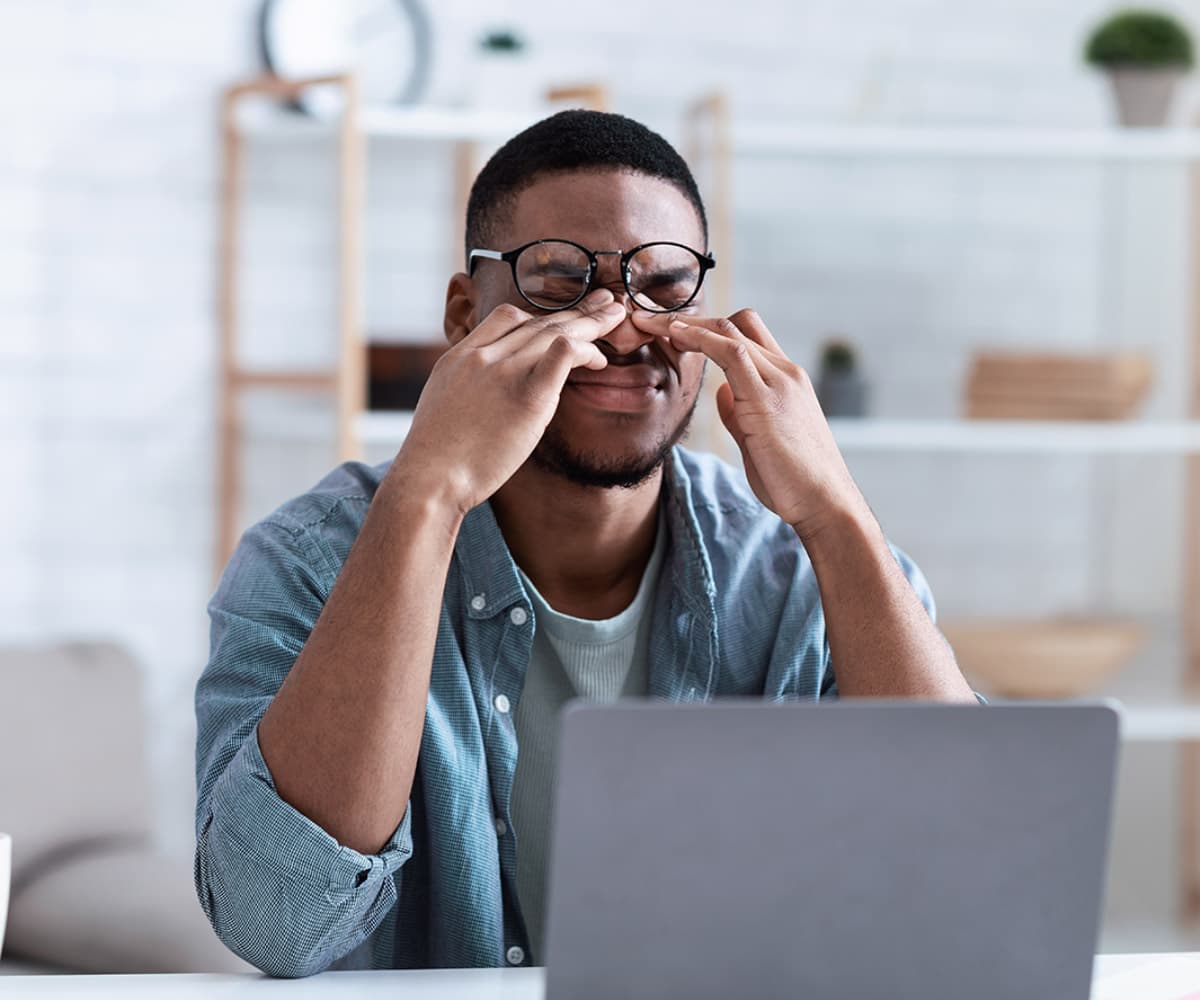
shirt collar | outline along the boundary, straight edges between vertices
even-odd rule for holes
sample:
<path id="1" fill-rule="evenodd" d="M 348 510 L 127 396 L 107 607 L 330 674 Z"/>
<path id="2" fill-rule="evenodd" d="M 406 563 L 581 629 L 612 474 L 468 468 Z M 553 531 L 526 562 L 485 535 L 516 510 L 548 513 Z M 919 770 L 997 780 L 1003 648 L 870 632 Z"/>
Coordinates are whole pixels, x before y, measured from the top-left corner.
<path id="1" fill-rule="evenodd" d="M 666 460 L 662 487 L 669 532 L 669 546 L 663 571 L 665 584 L 669 582 L 671 597 L 698 618 L 698 625 L 711 630 L 716 617 L 716 592 L 711 565 L 696 512 L 692 481 L 684 464 L 682 449 L 675 447 Z M 490 502 L 486 501 L 467 512 L 454 549 L 464 577 L 468 617 L 475 619 L 489 618 L 510 608 L 513 604 L 527 599 L 517 568 L 498 525 Z"/>

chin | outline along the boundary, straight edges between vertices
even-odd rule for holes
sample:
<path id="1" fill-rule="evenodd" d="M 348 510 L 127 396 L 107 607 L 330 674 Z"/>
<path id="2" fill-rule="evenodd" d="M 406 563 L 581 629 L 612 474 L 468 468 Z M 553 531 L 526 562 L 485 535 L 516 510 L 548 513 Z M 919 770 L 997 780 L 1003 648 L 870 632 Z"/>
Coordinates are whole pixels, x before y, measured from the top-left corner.
<path id="1" fill-rule="evenodd" d="M 633 489 L 645 483 L 661 468 L 672 449 L 688 429 L 695 404 L 676 427 L 649 433 L 637 431 L 632 427 L 621 428 L 619 424 L 593 441 L 591 435 L 571 433 L 557 421 L 552 421 L 531 457 L 535 466 L 583 487 L 610 489 Z M 621 447 L 618 451 L 612 447 L 618 441 Z M 643 440 L 630 440 L 635 436 Z"/>
<path id="2" fill-rule="evenodd" d="M 538 468 L 561 477 L 579 486 L 606 489 L 633 489 L 648 481 L 663 464 L 671 446 L 648 453 L 643 452 L 618 454 L 573 449 L 562 441 L 554 438 L 548 432 L 530 457 Z"/>

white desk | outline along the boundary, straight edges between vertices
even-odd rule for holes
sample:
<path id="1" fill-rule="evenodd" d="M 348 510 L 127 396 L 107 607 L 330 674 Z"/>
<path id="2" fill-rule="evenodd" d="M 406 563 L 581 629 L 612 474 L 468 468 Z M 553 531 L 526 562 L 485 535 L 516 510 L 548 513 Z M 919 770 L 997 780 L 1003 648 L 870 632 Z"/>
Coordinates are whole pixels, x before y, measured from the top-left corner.
<path id="1" fill-rule="evenodd" d="M 4 1000 L 53 997 L 116 1000 L 151 997 L 177 1000 L 255 1000 L 262 997 L 284 997 L 311 1000 L 339 997 L 404 997 L 416 1000 L 542 1000 L 544 975 L 541 969 L 488 969 L 408 972 L 361 972 L 331 973 L 302 980 L 277 980 L 249 975 L 50 976 L 7 977 L 0 981 Z M 1200 1000 L 1200 953 L 1185 954 L 1102 956 L 1098 959 L 1092 1000 Z"/>

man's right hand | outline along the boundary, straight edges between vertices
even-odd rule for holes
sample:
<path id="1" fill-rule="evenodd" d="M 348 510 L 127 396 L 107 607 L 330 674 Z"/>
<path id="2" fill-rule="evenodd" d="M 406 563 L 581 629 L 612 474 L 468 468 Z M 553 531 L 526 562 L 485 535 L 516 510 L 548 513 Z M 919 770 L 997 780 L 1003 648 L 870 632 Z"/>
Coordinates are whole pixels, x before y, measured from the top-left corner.
<path id="1" fill-rule="evenodd" d="M 495 493 L 530 456 L 556 411 L 565 381 L 574 368 L 604 369 L 608 361 L 595 343 L 625 320 L 627 310 L 608 289 L 596 289 L 574 308 L 536 317 L 510 304 L 499 305 L 479 325 L 438 360 L 422 393 L 410 429 L 396 460 L 407 484 L 420 483 L 450 504 L 460 516 Z"/>

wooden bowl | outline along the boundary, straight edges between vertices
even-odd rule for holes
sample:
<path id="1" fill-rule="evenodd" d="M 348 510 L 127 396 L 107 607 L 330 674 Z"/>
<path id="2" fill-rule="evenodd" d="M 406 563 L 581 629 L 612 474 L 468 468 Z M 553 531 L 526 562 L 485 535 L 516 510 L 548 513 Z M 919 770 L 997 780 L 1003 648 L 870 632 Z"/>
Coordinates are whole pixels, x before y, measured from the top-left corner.
<path id="1" fill-rule="evenodd" d="M 1145 629 L 1136 622 L 1113 619 L 1071 619 L 991 621 L 959 621 L 941 626 L 965 675 L 985 692 L 1005 697 L 1050 699 L 1077 696 L 1093 690 L 1127 664 L 1145 641 Z"/>

